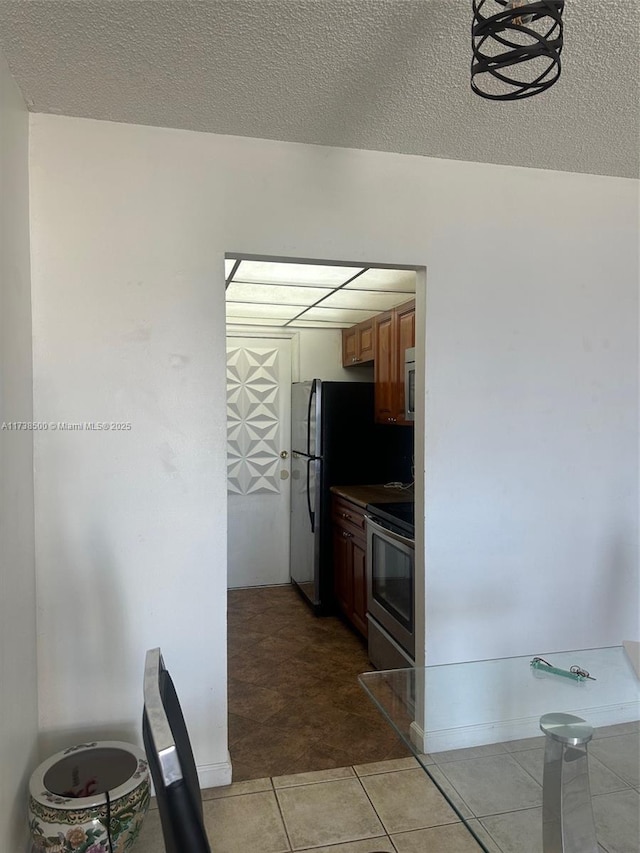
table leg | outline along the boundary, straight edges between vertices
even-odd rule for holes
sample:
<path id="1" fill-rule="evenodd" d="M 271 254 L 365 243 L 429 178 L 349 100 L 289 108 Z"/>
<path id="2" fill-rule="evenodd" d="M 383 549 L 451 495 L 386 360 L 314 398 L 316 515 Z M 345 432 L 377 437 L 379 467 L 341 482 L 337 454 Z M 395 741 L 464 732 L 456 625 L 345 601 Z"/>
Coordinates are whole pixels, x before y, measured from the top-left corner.
<path id="1" fill-rule="evenodd" d="M 581 718 L 566 714 L 547 714 L 540 719 L 540 727 L 546 736 L 543 784 L 543 853 L 598 853 L 591 799 L 588 771 L 587 745 L 593 734 L 593 728 Z"/>

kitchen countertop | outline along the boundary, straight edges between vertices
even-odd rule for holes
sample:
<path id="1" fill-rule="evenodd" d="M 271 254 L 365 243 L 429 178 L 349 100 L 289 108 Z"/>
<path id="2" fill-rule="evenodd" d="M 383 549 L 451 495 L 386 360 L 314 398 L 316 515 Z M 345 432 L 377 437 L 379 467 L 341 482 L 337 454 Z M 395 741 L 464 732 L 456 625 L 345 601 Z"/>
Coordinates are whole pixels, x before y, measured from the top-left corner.
<path id="1" fill-rule="evenodd" d="M 370 503 L 393 503 L 413 501 L 414 497 L 413 484 L 408 488 L 386 487 L 382 483 L 372 485 L 331 486 L 330 491 L 364 508 Z"/>

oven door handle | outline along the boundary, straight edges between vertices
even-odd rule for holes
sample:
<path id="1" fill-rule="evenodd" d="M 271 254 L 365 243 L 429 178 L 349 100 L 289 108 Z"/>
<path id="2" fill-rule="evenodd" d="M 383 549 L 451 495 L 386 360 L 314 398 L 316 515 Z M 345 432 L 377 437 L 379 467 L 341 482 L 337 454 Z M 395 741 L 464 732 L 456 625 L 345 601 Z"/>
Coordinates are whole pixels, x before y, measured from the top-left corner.
<path id="1" fill-rule="evenodd" d="M 368 524 L 373 528 L 388 537 L 412 548 L 415 548 L 415 540 L 403 536 L 392 531 L 376 522 L 370 515 L 365 514 L 364 516 Z"/>

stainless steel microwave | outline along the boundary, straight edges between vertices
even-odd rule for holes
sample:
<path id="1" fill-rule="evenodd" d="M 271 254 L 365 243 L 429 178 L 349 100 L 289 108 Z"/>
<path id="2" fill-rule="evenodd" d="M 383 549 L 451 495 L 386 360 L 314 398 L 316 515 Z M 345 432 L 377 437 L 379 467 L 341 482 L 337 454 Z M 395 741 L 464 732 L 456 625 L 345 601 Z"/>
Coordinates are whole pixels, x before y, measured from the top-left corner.
<path id="1" fill-rule="evenodd" d="M 415 417 L 415 348 L 406 348 L 405 353 L 404 393 L 405 411 L 404 415 L 406 421 L 413 421 Z"/>

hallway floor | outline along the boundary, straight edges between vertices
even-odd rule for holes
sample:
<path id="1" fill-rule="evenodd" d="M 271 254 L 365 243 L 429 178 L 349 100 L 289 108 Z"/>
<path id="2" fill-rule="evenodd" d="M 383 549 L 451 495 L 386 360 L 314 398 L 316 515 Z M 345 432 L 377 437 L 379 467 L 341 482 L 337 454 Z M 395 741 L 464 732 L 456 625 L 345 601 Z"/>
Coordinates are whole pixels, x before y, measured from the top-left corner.
<path id="1" fill-rule="evenodd" d="M 296 591 L 289 586 L 228 590 L 229 747 L 233 766 L 234 782 L 252 779 L 336 768 L 405 757 L 411 754 L 382 718 L 357 682 L 357 674 L 373 669 L 368 659 L 365 643 L 336 617 L 315 617 Z"/>

